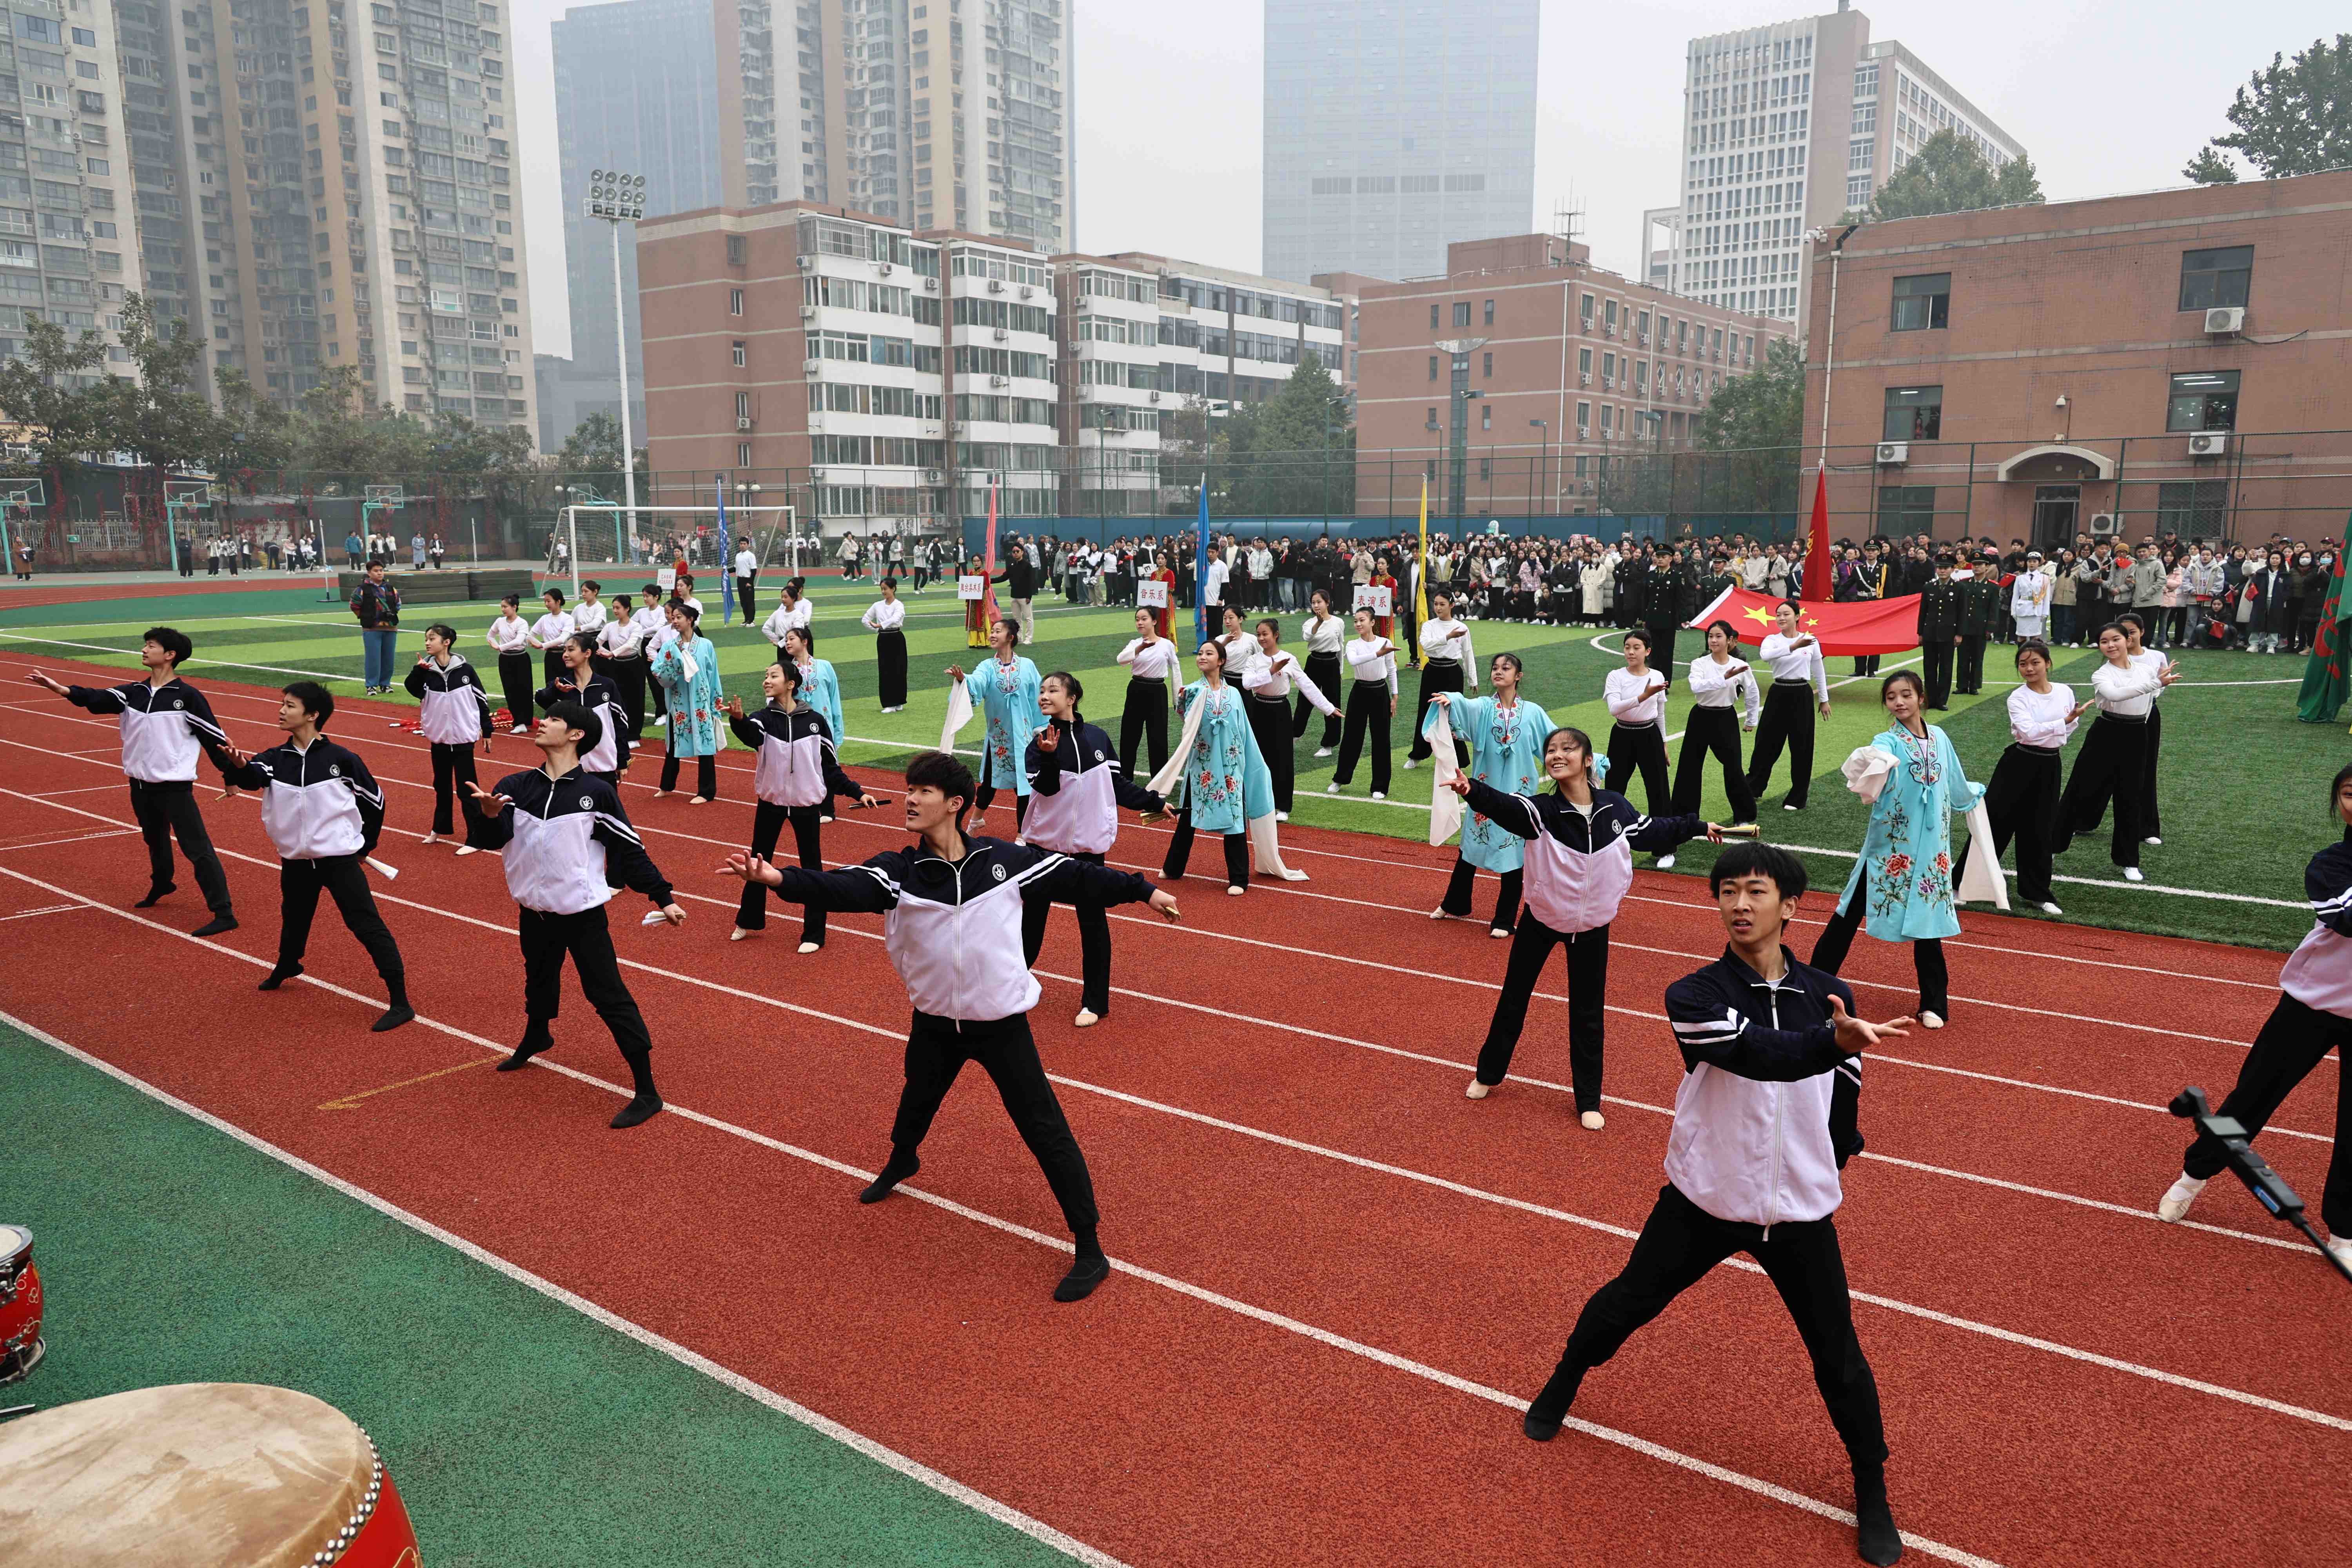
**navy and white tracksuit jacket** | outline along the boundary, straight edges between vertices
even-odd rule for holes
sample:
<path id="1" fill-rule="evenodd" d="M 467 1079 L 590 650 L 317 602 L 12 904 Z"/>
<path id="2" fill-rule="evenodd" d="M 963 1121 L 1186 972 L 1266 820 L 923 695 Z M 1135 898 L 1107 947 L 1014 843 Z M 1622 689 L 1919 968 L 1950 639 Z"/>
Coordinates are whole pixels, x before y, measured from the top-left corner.
<path id="1" fill-rule="evenodd" d="M 520 906 L 544 914 L 571 915 L 602 906 L 624 885 L 646 896 L 657 909 L 674 901 L 673 889 L 646 854 L 613 784 L 578 766 L 559 779 L 551 779 L 542 768 L 506 776 L 492 792 L 511 803 L 495 815 L 483 814 L 476 829 L 476 841 L 482 849 L 503 849 L 503 869 L 511 895 Z"/>
<path id="2" fill-rule="evenodd" d="M 261 793 L 261 820 L 277 851 L 284 860 L 319 860 L 373 853 L 383 825 L 384 799 L 380 786 L 358 754 L 320 735 L 305 749 L 289 741 L 255 754 L 246 764 L 221 766 L 224 780 L 239 788 Z"/>
<path id="3" fill-rule="evenodd" d="M 211 747 L 226 747 L 229 741 L 203 694 L 176 677 L 158 688 L 141 680 L 110 688 L 68 687 L 68 700 L 97 715 L 119 714 L 124 771 L 132 781 L 149 784 L 194 784 L 200 752 Z"/>

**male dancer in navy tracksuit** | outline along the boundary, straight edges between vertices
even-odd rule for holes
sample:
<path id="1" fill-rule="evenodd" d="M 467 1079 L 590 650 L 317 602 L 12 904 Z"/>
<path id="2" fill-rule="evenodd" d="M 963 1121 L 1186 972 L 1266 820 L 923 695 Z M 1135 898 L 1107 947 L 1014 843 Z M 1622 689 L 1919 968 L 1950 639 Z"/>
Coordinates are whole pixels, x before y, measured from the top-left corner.
<path id="1" fill-rule="evenodd" d="M 602 740 L 602 721 L 580 703 L 567 699 L 551 704 L 534 730 L 534 742 L 544 755 L 542 767 L 502 778 L 493 793 L 472 788 L 480 818 L 475 832 L 482 848 L 504 850 L 503 873 L 519 907 L 519 937 L 524 960 L 527 1019 L 523 1038 L 499 1071 L 516 1070 L 555 1044 L 551 1026 L 558 1014 L 562 963 L 568 952 L 587 1001 L 609 1028 L 633 1075 L 634 1098 L 610 1122 L 615 1129 L 637 1126 L 664 1108 L 650 1070 L 651 1039 L 642 1016 L 621 976 L 604 907 L 618 883 L 645 894 L 670 925 L 686 919 L 668 884 L 644 849 L 612 784 L 583 768 L 580 755 Z"/>
<path id="2" fill-rule="evenodd" d="M 384 796 L 360 756 L 327 739 L 322 731 L 335 709 L 331 696 L 316 681 L 301 680 L 284 687 L 278 721 L 288 742 L 253 755 L 215 751 L 212 757 L 229 787 L 262 792 L 261 815 L 265 828 L 281 858 L 282 924 L 277 963 L 257 988 L 272 992 L 303 972 L 302 959 L 321 890 L 331 896 L 348 928 L 369 953 L 389 991 L 388 1008 L 372 1026 L 373 1032 L 387 1032 L 415 1017 L 405 992 L 404 961 L 367 886 L 363 860 L 375 850 L 383 826 Z"/>
<path id="3" fill-rule="evenodd" d="M 1801 861 L 1777 846 L 1736 844 L 1717 858 L 1709 878 L 1729 940 L 1724 957 L 1668 987 L 1666 1008 L 1685 1063 L 1664 1163 L 1668 1179 L 1621 1274 L 1600 1289 L 1584 1307 L 1553 1374 L 1528 1407 L 1522 1425 L 1528 1437 L 1547 1442 L 1558 1434 L 1587 1372 L 1608 1362 L 1625 1341 L 1732 1253 L 1748 1252 L 1780 1291 L 1811 1359 L 1816 1383 L 1853 1466 L 1860 1557 L 1874 1564 L 1894 1564 L 1903 1552 L 1884 1485 L 1886 1449 L 1876 1386 L 1857 1339 L 1833 1214 L 1843 1199 L 1838 1172 L 1864 1142 L 1856 1128 L 1861 1050 L 1904 1033 L 1908 1017 L 1874 1026 L 1851 1016 L 1852 991 L 1838 978 L 1800 963 L 1781 942 L 1807 881 Z"/>
<path id="4" fill-rule="evenodd" d="M 68 686 L 37 670 L 28 679 L 95 714 L 119 714 L 124 771 L 128 778 L 132 808 L 149 853 L 152 880 L 148 894 L 132 907 L 152 908 L 174 889 L 171 842 L 175 834 L 213 918 L 193 933 L 205 938 L 238 929 L 228 886 L 194 795 L 198 752 L 227 745 L 227 738 L 202 693 L 177 678 L 177 667 L 193 654 L 193 641 L 175 628 L 158 626 L 145 632 L 139 659 L 147 671 L 144 679 L 104 689 Z"/>
<path id="5" fill-rule="evenodd" d="M 1108 1277 L 1108 1263 L 1097 1238 L 1098 1215 L 1087 1164 L 1040 1062 L 1026 1016 L 1040 994 L 1022 952 L 1024 904 L 1034 899 L 1111 904 L 1147 900 L 1170 921 L 1179 918 L 1174 898 L 1143 879 L 1035 847 L 963 835 L 961 824 L 977 789 L 970 768 L 946 752 L 919 752 L 907 768 L 906 825 L 918 842 L 836 871 L 781 868 L 740 851 L 730 855 L 725 872 L 774 889 L 782 900 L 835 910 L 885 913 L 886 949 L 915 1006 L 890 1159 L 859 1200 L 877 1204 L 920 1168 L 917 1150 L 965 1061 L 977 1060 L 991 1076 L 1016 1128 L 1045 1172 L 1076 1241 L 1075 1264 L 1054 1292 L 1057 1302 L 1081 1300 Z"/>

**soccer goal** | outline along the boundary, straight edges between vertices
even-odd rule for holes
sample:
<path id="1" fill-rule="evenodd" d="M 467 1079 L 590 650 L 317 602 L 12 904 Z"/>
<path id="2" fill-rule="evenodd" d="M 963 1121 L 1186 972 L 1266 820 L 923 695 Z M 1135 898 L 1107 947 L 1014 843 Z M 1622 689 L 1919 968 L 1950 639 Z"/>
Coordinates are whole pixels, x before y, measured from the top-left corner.
<path id="1" fill-rule="evenodd" d="M 747 505 L 724 508 L 728 534 L 723 561 L 717 556 L 719 507 L 639 507 L 633 515 L 615 503 L 597 502 L 562 507 L 551 537 L 550 554 L 568 555 L 568 562 L 550 564 L 556 575 L 570 575 L 575 598 L 583 577 L 626 568 L 657 572 L 674 567 L 682 553 L 707 589 L 720 577 L 731 579 L 733 552 L 747 542 L 763 568 L 792 559 L 792 546 L 798 539 L 796 507 L 790 505 Z M 698 595 L 711 605 L 708 591 Z"/>
<path id="2" fill-rule="evenodd" d="M 0 478 L 0 558 L 8 562 L 11 572 L 16 569 L 18 538 L 11 533 L 12 523 L 21 536 L 35 511 L 47 506 L 45 484 L 40 479 Z"/>

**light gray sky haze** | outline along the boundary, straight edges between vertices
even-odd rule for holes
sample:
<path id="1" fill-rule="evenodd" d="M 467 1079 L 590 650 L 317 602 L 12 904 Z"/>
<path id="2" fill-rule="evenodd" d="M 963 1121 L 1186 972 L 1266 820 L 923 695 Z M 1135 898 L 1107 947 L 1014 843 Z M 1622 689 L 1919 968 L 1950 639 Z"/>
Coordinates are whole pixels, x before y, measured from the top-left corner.
<path id="1" fill-rule="evenodd" d="M 1947 0 L 1942 5 L 1864 4 L 1875 39 L 1898 39 L 2026 146 L 2053 200 L 2183 184 L 2179 168 L 2207 138 L 2229 129 L 2223 114 L 2234 89 L 2272 58 L 2352 26 L 2342 0 L 2266 0 L 2217 10 L 2200 0 Z M 1172 7 L 1123 0 L 1076 0 L 1074 85 L 1077 109 L 1076 244 L 1084 250 L 1142 249 L 1255 271 L 1260 266 L 1263 9 L 1260 0 L 1195 0 Z M 1618 0 L 1600 5 L 1548 0 L 1543 8 L 1534 228 L 1549 227 L 1556 203 L 1582 209 L 1581 231 L 1602 266 L 1634 271 L 1639 214 L 1675 199 L 1685 46 L 1690 37 L 1810 14 L 1798 0 Z M 559 191 L 552 177 L 553 103 L 548 25 L 567 7 L 551 0 L 514 0 L 519 130 L 535 175 L 527 183 L 525 213 L 537 351 L 569 352 Z M 1477 0 L 1447 0 L 1465 26 L 1477 26 Z"/>

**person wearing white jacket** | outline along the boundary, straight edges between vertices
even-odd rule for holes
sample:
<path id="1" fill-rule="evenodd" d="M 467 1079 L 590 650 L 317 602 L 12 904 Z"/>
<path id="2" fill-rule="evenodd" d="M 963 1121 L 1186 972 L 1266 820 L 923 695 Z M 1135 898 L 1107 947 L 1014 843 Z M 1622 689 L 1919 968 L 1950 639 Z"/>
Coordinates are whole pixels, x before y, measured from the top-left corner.
<path id="1" fill-rule="evenodd" d="M 1878 1390 L 1855 1331 L 1834 1214 L 1843 1200 L 1839 1171 L 1864 1146 L 1857 1124 L 1862 1051 L 1906 1034 L 1908 1017 L 1874 1025 L 1853 1016 L 1853 991 L 1834 976 L 1799 963 L 1782 942 L 1807 883 L 1801 861 L 1777 845 L 1736 844 L 1718 857 L 1708 877 L 1729 942 L 1723 957 L 1668 986 L 1664 1003 L 1685 1065 L 1670 1131 L 1664 1187 L 1622 1270 L 1587 1301 L 1552 1374 L 1522 1417 L 1525 1436 L 1544 1442 L 1558 1435 L 1584 1378 L 1719 1263 L 1740 1251 L 1751 1255 L 1776 1286 L 1809 1353 L 1816 1384 L 1853 1468 L 1858 1555 L 1871 1564 L 1895 1564 L 1903 1550 L 1885 1490 L 1886 1447 Z"/>
<path id="2" fill-rule="evenodd" d="M 1747 662 L 1731 657 L 1738 641 L 1730 623 L 1717 620 L 1706 631 L 1707 654 L 1691 664 L 1687 678 L 1694 705 L 1687 721 L 1675 777 L 1674 814 L 1691 816 L 1698 812 L 1706 755 L 1711 752 L 1719 760 L 1735 824 L 1753 823 L 1757 809 L 1740 752 L 1740 733 L 1756 729 L 1761 706 L 1757 686 Z"/>
<path id="3" fill-rule="evenodd" d="M 2012 579 L 2010 609 L 2018 640 L 2038 639 L 2042 636 L 2051 604 L 2052 581 L 2039 552 L 2029 552 L 2026 568 Z"/>
<path id="4" fill-rule="evenodd" d="M 2158 695 L 2178 678 L 2176 667 L 2168 661 L 2152 669 L 2133 661 L 2123 630 L 2112 623 L 2101 628 L 2095 641 L 2105 661 L 2093 673 L 2092 685 L 2100 713 L 2078 753 L 2060 802 L 2052 849 L 2063 855 L 2075 836 L 2095 833 L 2113 804 L 2111 858 L 2127 881 L 2144 881 L 2140 866 L 2149 715 Z"/>

